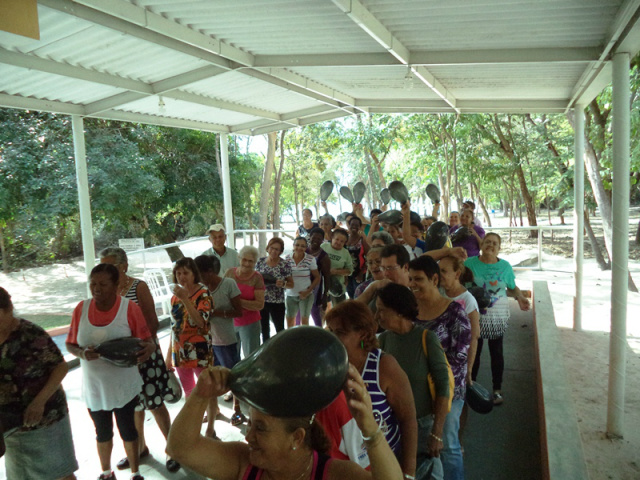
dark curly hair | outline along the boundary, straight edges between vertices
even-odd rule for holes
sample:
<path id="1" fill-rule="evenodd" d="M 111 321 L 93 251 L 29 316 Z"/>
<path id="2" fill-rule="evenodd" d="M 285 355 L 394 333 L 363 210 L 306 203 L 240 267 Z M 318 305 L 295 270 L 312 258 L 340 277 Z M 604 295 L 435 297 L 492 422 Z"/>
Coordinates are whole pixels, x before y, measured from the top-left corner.
<path id="1" fill-rule="evenodd" d="M 119 281 L 120 274 L 118 270 L 114 265 L 110 264 L 98 264 L 91 270 L 90 277 L 92 277 L 96 274 L 101 273 L 107 273 L 113 283 L 117 285 Z"/>
<path id="2" fill-rule="evenodd" d="M 377 291 L 377 298 L 387 307 L 405 318 L 413 321 L 418 316 L 418 306 L 417 301 L 412 291 L 408 288 L 402 285 L 394 283 L 390 283 Z"/>

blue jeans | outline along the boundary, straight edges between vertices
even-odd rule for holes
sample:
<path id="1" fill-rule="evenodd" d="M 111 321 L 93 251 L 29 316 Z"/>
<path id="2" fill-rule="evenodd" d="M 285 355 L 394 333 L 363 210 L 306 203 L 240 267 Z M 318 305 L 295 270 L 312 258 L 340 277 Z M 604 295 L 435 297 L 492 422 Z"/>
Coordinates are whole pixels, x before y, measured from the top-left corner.
<path id="1" fill-rule="evenodd" d="M 462 453 L 458 435 L 460 423 L 460 417 L 464 403 L 464 399 L 454 399 L 452 403 L 451 410 L 446 417 L 443 430 L 443 436 L 444 446 L 441 452 L 441 457 L 444 473 L 444 480 L 464 480 L 464 469 Z"/>
<path id="2" fill-rule="evenodd" d="M 234 326 L 234 327 L 238 341 L 238 351 L 242 350 L 242 358 L 246 358 L 254 351 L 259 348 L 260 344 L 261 323 L 258 321 L 251 324 L 243 326 Z"/>
<path id="3" fill-rule="evenodd" d="M 427 454 L 427 447 L 429 436 L 432 430 L 434 419 L 432 414 L 418 419 L 418 445 L 415 480 L 443 480 L 443 469 L 440 457 L 429 458 Z M 431 470 L 430 475 L 428 470 Z"/>

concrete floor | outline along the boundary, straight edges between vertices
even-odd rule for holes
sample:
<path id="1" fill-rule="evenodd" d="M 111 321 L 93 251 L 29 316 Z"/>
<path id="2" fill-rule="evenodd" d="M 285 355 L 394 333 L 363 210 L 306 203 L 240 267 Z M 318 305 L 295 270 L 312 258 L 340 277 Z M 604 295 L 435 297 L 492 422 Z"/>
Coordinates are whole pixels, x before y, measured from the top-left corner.
<path id="1" fill-rule="evenodd" d="M 541 479 L 539 434 L 533 342 L 532 314 L 518 311 L 515 302 L 511 300 L 512 318 L 504 341 L 505 359 L 505 372 L 503 384 L 504 404 L 495 408 L 490 414 L 481 415 L 471 411 L 464 434 L 466 480 Z M 69 372 L 63 383 L 70 408 L 73 434 L 79 468 L 76 474 L 79 480 L 96 479 L 100 472 L 93 424 L 80 397 L 81 371 L 77 368 Z M 173 479 L 188 480 L 205 478 L 184 468 L 173 474 L 165 469 L 165 441 L 152 416 L 147 413 L 145 424 L 146 441 L 151 453 L 141 464 L 141 474 L 148 480 Z M 242 440 L 244 436 L 244 425 L 241 429 L 230 426 L 228 419 L 232 413 L 231 404 L 220 399 L 219 403 L 223 419 L 216 420 L 216 433 L 224 440 Z M 485 344 L 479 376 L 480 383 L 490 390 L 491 379 L 488 349 Z M 112 460 L 113 465 L 124 456 L 124 450 L 116 432 Z M 176 404 L 167 406 L 173 419 L 184 404 L 182 400 Z M 161 333 L 160 340 L 165 351 L 168 344 L 168 330 Z M 5 480 L 4 460 L 0 458 L 0 480 Z M 129 469 L 115 474 L 121 479 L 129 479 Z"/>

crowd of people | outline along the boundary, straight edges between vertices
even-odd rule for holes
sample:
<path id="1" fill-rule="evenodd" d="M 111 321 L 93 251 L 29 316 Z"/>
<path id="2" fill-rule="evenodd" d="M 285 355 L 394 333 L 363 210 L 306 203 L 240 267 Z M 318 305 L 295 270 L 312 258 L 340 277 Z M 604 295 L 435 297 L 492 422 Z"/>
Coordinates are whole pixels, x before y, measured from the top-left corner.
<path id="1" fill-rule="evenodd" d="M 470 202 L 449 217 L 450 244 L 429 251 L 426 236 L 436 217 L 415 218 L 408 201 L 402 207 L 399 223 L 380 222 L 377 208 L 366 218 L 359 204 L 344 218 L 345 230 L 327 213 L 314 222 L 307 208 L 288 256 L 283 238 L 271 238 L 264 253 L 249 245 L 237 251 L 228 246 L 223 224 L 212 224 L 208 231 L 212 247 L 194 259 L 186 257 L 174 262 L 170 348 L 162 353 L 157 337 L 158 321 L 153 298 L 145 282 L 129 276 L 127 254 L 119 248 L 105 248 L 90 276 L 91 299 L 81 302 L 74 311 L 66 344 L 67 351 L 79 358 L 83 376 L 82 396 L 95 427 L 101 480 L 115 480 L 111 462 L 114 416 L 127 455 L 115 465 L 118 470 L 130 469 L 131 480 L 141 480 L 139 461 L 150 453 L 144 438 L 144 413 L 149 409 L 167 441 L 166 469 L 173 473 L 183 465 L 216 479 L 394 478 L 463 480 L 464 476 L 462 437 L 466 389 L 477 377 L 484 340 L 490 346 L 493 404 L 502 405 L 503 339 L 510 318 L 507 297 L 514 297 L 522 311 L 529 309 L 529 302 L 517 287 L 510 263 L 499 257 L 501 236 L 483 230 Z M 9 293 L 0 287 L 0 406 L 8 413 L 0 416 L 5 431 L 13 429 L 6 439 L 6 466 L 9 478 L 73 478 L 77 467 L 62 380 L 68 370 L 59 350 L 44 331 L 29 322 L 14 317 Z M 251 408 L 247 419 L 240 400 L 228 391 L 228 371 L 270 339 L 272 333 L 308 323 L 311 316 L 314 325 L 332 331 L 345 347 L 351 365 L 344 391 L 327 407 L 311 417 L 278 418 Z M 94 346 L 122 336 L 140 339 L 136 365 L 125 367 L 103 361 Z M 219 395 L 233 404 L 232 426 L 247 423 L 246 443 L 220 442 L 215 431 Z M 175 370 L 187 401 L 172 426 L 165 402 L 176 400 L 170 382 Z M 482 309 L 467 288 L 480 286 L 492 300 Z M 207 425 L 204 437 L 199 435 L 204 416 Z M 29 462 L 36 454 L 48 461 Z"/>

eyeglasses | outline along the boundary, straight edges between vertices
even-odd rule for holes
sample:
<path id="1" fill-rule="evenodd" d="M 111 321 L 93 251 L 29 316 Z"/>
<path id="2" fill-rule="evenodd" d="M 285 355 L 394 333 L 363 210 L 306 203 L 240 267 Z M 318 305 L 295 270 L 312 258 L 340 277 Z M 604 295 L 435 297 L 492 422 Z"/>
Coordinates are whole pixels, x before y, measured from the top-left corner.
<path id="1" fill-rule="evenodd" d="M 401 266 L 399 265 L 396 265 L 392 266 L 381 266 L 380 269 L 382 271 L 393 271 L 401 268 Z"/>
<path id="2" fill-rule="evenodd" d="M 366 262 L 367 265 L 372 266 L 381 265 L 381 260 L 371 260 Z"/>

